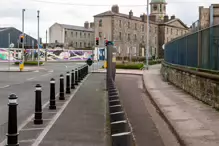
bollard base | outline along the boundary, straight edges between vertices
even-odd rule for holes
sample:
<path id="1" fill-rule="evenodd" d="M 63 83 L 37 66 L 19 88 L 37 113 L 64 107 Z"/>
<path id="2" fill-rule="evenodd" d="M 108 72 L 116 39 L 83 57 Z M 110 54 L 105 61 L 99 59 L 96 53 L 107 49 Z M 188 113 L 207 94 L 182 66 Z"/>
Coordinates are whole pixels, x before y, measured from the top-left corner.
<path id="1" fill-rule="evenodd" d="M 50 105 L 49 108 L 51 110 L 56 110 L 56 106 L 54 105 Z"/>
<path id="2" fill-rule="evenodd" d="M 66 89 L 66 94 L 71 94 L 70 88 L 68 89 Z"/>
<path id="3" fill-rule="evenodd" d="M 71 89 L 75 89 L 75 87 L 73 83 L 71 86 Z"/>
<path id="4" fill-rule="evenodd" d="M 6 134 L 7 138 L 7 142 L 6 146 L 19 146 L 18 139 L 18 137 L 19 133 L 15 133 L 17 134 Z"/>
<path id="5" fill-rule="evenodd" d="M 39 125 L 43 124 L 43 120 L 41 119 L 35 119 L 34 122 L 35 125 Z"/>

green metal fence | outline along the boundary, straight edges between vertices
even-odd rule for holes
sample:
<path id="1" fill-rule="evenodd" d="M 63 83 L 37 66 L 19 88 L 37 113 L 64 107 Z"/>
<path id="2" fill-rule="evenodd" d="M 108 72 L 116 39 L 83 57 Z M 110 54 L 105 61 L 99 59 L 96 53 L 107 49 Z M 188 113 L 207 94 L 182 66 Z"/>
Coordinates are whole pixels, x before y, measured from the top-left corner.
<path id="1" fill-rule="evenodd" d="M 164 54 L 164 60 L 169 63 L 175 64 L 192 67 L 199 68 L 214 70 L 219 70 L 219 25 L 217 25 L 188 35 L 183 37 L 178 38 L 166 44 Z"/>

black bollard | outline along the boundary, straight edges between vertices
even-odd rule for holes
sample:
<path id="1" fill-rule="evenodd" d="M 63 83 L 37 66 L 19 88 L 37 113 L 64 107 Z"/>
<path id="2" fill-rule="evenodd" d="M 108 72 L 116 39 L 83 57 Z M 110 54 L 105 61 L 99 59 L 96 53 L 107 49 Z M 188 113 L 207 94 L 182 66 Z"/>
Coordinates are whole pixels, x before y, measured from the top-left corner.
<path id="1" fill-rule="evenodd" d="M 59 100 L 65 100 L 64 93 L 64 77 L 61 73 L 60 78 L 60 93 Z"/>
<path id="2" fill-rule="evenodd" d="M 84 64 L 82 71 L 83 72 L 82 75 L 84 79 L 86 75 L 85 74 L 85 66 Z"/>
<path id="3" fill-rule="evenodd" d="M 75 89 L 75 77 L 74 70 L 72 70 L 71 77 L 71 89 Z"/>
<path id="4" fill-rule="evenodd" d="M 7 138 L 7 142 L 6 146 L 19 146 L 18 139 L 17 121 L 17 96 L 15 94 L 11 94 L 9 97 L 9 101 L 8 106 L 9 106 L 8 117 L 8 129 Z"/>
<path id="5" fill-rule="evenodd" d="M 66 94 L 70 94 L 71 93 L 70 88 L 70 74 L 71 73 L 67 72 L 66 77 Z"/>
<path id="6" fill-rule="evenodd" d="M 78 82 L 81 82 L 81 67 L 78 67 Z"/>
<path id="7" fill-rule="evenodd" d="M 55 80 L 53 77 L 50 81 L 50 104 L 49 109 L 54 110 L 56 109 L 56 105 L 55 94 Z"/>
<path id="8" fill-rule="evenodd" d="M 76 67 L 75 72 L 75 85 L 78 85 L 78 69 Z"/>
<path id="9" fill-rule="evenodd" d="M 40 84 L 37 84 L 36 86 L 35 97 L 36 95 L 35 99 L 36 97 L 35 102 L 35 115 L 34 124 L 39 125 L 39 124 L 43 124 L 42 115 L 42 110 L 41 95 L 42 89 Z"/>

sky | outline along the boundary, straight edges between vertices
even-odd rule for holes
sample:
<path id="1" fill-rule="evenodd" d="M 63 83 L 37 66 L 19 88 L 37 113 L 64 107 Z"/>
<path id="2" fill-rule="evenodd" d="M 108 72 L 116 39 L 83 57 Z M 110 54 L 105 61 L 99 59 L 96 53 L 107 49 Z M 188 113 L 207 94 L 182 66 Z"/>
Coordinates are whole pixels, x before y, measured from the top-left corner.
<path id="1" fill-rule="evenodd" d="M 129 11 L 132 10 L 135 16 L 140 16 L 140 14 L 146 13 L 146 8 L 147 0 L 82 0 L 78 1 L 74 0 L 0 0 L 0 27 L 14 27 L 22 31 L 22 9 L 25 9 L 25 22 L 24 29 L 25 33 L 34 37 L 37 38 L 37 10 L 41 11 L 40 12 L 40 36 L 45 43 L 46 39 L 46 30 L 56 22 L 58 23 L 74 25 L 83 26 L 85 21 L 93 22 L 93 17 L 94 15 L 110 10 L 112 5 L 118 4 L 120 13 L 124 13 L 128 14 Z M 198 19 L 198 7 L 201 6 L 208 7 L 212 4 L 219 3 L 218 0 L 166 0 L 167 4 L 167 13 L 169 16 L 174 15 L 178 18 L 180 18 L 183 22 L 189 26 Z"/>

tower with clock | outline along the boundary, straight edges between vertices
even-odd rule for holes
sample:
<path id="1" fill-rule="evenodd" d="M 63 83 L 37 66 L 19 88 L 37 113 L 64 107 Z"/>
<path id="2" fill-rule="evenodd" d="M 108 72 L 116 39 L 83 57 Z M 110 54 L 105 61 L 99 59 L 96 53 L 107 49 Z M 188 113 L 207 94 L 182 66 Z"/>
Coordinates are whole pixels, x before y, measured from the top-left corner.
<path id="1" fill-rule="evenodd" d="M 151 0 L 150 6 L 151 13 L 150 15 L 156 16 L 156 21 L 162 21 L 164 17 L 166 14 L 166 6 L 167 4 L 165 0 Z"/>

